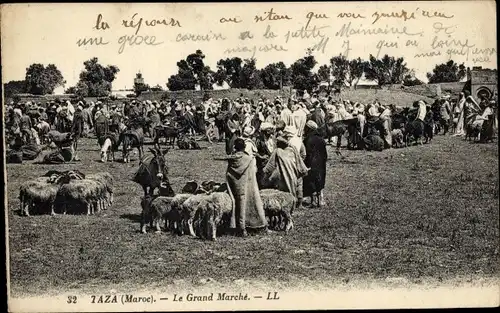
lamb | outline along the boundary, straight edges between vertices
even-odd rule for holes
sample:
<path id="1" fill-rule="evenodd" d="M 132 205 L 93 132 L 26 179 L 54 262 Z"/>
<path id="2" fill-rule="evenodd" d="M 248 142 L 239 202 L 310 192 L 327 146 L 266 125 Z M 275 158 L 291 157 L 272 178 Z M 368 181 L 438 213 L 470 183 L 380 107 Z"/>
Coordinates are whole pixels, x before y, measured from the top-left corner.
<path id="1" fill-rule="evenodd" d="M 54 215 L 54 204 L 58 189 L 59 186 L 50 182 L 51 177 L 39 177 L 39 178 L 27 181 L 21 185 L 19 194 L 20 206 L 21 211 L 25 216 L 30 216 L 30 210 L 35 208 L 35 204 L 42 205 L 49 205 L 51 209 L 51 214 Z"/>
<path id="2" fill-rule="evenodd" d="M 173 231 L 177 231 L 180 235 L 184 233 L 184 228 L 182 216 L 183 208 L 183 203 L 189 198 L 194 195 L 190 193 L 182 193 L 176 195 L 172 198 L 171 205 L 171 211 L 167 216 L 167 220 L 166 225 L 168 222 L 167 228 Z"/>
<path id="3" fill-rule="evenodd" d="M 111 174 L 107 172 L 98 172 L 100 173 L 88 174 L 85 178 L 87 179 L 94 180 L 99 182 L 103 184 L 105 188 L 105 198 L 108 206 L 103 205 L 104 209 L 108 208 L 106 207 L 112 205 L 113 201 L 113 178 Z"/>
<path id="4" fill-rule="evenodd" d="M 58 206 L 62 206 L 63 214 L 66 214 L 68 210 L 68 205 L 73 209 L 74 209 L 73 205 L 84 204 L 87 210 L 87 215 L 94 214 L 96 209 L 100 212 L 101 205 L 104 200 L 106 188 L 102 183 L 94 180 L 86 179 L 80 180 L 72 180 L 60 186 L 55 201 Z"/>
<path id="5" fill-rule="evenodd" d="M 392 143 L 393 147 L 398 148 L 403 147 L 404 145 L 404 137 L 403 130 L 401 129 L 393 129 L 391 132 L 392 139 Z"/>
<path id="6" fill-rule="evenodd" d="M 205 196 L 199 204 L 195 215 L 193 225 L 194 223 L 197 235 L 204 239 L 216 240 L 217 234 L 217 227 L 221 226 L 225 228 L 229 227 L 230 220 L 234 205 L 234 202 L 231 196 L 228 192 L 223 192 L 217 191 Z"/>
<path id="7" fill-rule="evenodd" d="M 290 193 L 277 190 L 273 189 L 262 189 L 260 193 L 263 204 L 264 209 L 266 216 L 272 219 L 278 217 L 279 219 L 284 218 L 285 226 L 285 232 L 290 231 L 293 227 L 293 221 L 291 216 L 296 203 L 295 197 Z"/>
<path id="8" fill-rule="evenodd" d="M 195 237 L 196 235 L 193 228 L 193 220 L 195 216 L 200 204 L 209 196 L 205 194 L 196 194 L 192 195 L 183 202 L 181 212 L 181 227 L 184 227 L 188 231 L 191 236 Z"/>
<path id="9" fill-rule="evenodd" d="M 166 216 L 169 212 L 171 208 L 171 203 L 172 197 L 154 196 L 148 195 L 142 198 L 141 203 L 142 210 L 141 219 L 141 232 L 146 234 L 146 226 L 149 222 L 151 228 L 155 228 L 157 233 L 161 232 L 160 223 L 163 219 L 167 222 Z"/>

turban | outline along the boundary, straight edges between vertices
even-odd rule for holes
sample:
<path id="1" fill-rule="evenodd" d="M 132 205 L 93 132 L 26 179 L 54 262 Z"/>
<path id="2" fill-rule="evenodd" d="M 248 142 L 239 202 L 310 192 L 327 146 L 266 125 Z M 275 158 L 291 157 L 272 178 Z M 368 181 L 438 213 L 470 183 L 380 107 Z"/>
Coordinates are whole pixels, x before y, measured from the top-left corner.
<path id="1" fill-rule="evenodd" d="M 318 127 L 317 123 L 312 120 L 308 120 L 306 124 L 307 127 L 314 130 L 318 128 Z"/>
<path id="2" fill-rule="evenodd" d="M 268 122 L 264 122 L 260 125 L 260 129 L 262 130 L 273 129 L 274 127 L 274 125 Z"/>
<path id="3" fill-rule="evenodd" d="M 243 136 L 248 137 L 252 136 L 254 133 L 255 132 L 255 128 L 251 126 L 248 126 L 244 128 L 243 132 Z"/>
<path id="4" fill-rule="evenodd" d="M 284 133 L 287 135 L 295 136 L 297 132 L 297 129 L 293 126 L 289 125 L 284 128 Z"/>

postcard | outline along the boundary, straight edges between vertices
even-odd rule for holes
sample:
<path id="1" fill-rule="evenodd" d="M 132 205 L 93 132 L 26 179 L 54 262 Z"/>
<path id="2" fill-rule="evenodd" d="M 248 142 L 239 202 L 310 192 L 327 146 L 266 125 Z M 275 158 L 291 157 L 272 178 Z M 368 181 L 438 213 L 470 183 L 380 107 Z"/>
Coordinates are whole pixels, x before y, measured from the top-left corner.
<path id="1" fill-rule="evenodd" d="M 9 312 L 208 311 L 490 307 L 499 306 L 498 105 L 496 2 L 486 1 L 425 1 L 217 3 L 43 3 L 3 4 L 1 8 L 1 44 L 7 267 Z"/>

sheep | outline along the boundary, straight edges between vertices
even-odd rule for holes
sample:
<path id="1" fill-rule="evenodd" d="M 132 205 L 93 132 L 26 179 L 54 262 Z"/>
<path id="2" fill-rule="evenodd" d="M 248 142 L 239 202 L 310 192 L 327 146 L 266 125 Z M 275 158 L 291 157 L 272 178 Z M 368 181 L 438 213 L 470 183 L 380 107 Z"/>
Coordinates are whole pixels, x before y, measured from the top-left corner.
<path id="1" fill-rule="evenodd" d="M 208 196 L 205 194 L 196 194 L 192 195 L 183 202 L 181 208 L 181 227 L 183 227 L 188 231 L 191 236 L 195 237 L 196 235 L 193 228 L 193 220 L 200 203 Z"/>
<path id="2" fill-rule="evenodd" d="M 404 146 L 404 134 L 402 129 L 393 129 L 391 132 L 392 140 L 392 144 L 394 148 L 400 148 Z"/>
<path id="3" fill-rule="evenodd" d="M 50 182 L 51 177 L 40 177 L 35 179 L 24 182 L 20 187 L 19 197 L 20 203 L 20 208 L 22 213 L 27 216 L 30 216 L 30 209 L 34 208 L 36 204 L 42 205 L 46 204 L 50 206 L 51 210 L 51 214 L 54 215 L 54 203 L 58 190 L 58 185 Z"/>
<path id="4" fill-rule="evenodd" d="M 149 222 L 151 228 L 155 228 L 157 233 L 161 232 L 160 224 L 161 220 L 165 218 L 171 207 L 170 206 L 172 197 L 155 196 L 148 195 L 142 198 L 141 203 L 142 210 L 141 219 L 141 233 L 146 233 L 146 226 Z"/>
<path id="5" fill-rule="evenodd" d="M 86 179 L 80 180 L 72 180 L 67 183 L 61 185 L 57 193 L 56 200 L 56 204 L 63 207 L 63 214 L 66 214 L 68 210 L 68 205 L 85 204 L 87 211 L 87 215 L 94 214 L 96 207 L 99 212 L 101 208 L 100 205 L 104 198 L 106 189 L 103 183 L 94 180 Z"/>
<path id="6" fill-rule="evenodd" d="M 112 205 L 113 201 L 113 178 L 111 174 L 107 172 L 98 172 L 100 173 L 88 174 L 85 178 L 87 179 L 94 180 L 99 182 L 103 184 L 105 188 L 105 197 L 107 201 L 107 206 L 103 204 L 103 209 L 106 209 L 109 205 L 109 207 Z"/>
<path id="7" fill-rule="evenodd" d="M 194 195 L 190 193 L 182 193 L 176 195 L 172 198 L 171 205 L 171 211 L 167 216 L 166 227 L 172 231 L 176 231 L 182 235 L 184 231 L 182 215 L 183 209 L 183 203 L 189 198 Z"/>
<path id="8" fill-rule="evenodd" d="M 296 200 L 294 196 L 290 193 L 277 190 L 273 189 L 262 189 L 260 193 L 263 204 L 264 209 L 266 216 L 272 220 L 273 218 L 278 217 L 279 219 L 284 218 L 285 226 L 285 232 L 290 231 L 293 227 L 293 221 L 291 216 L 294 208 L 296 204 Z"/>
<path id="9" fill-rule="evenodd" d="M 216 240 L 217 234 L 217 228 L 221 226 L 225 228 L 229 227 L 230 220 L 234 205 L 234 202 L 231 196 L 228 192 L 213 192 L 212 194 L 206 195 L 198 205 L 195 215 L 193 224 L 194 224 L 197 234 L 204 239 Z"/>

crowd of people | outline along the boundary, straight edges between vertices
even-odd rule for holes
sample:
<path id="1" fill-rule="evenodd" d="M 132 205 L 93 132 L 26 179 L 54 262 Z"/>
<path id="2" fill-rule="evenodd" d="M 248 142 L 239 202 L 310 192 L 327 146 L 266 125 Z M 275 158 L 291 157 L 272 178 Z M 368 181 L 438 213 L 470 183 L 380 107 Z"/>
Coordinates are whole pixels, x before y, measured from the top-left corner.
<path id="1" fill-rule="evenodd" d="M 302 208 L 304 197 L 310 198 L 308 205 L 321 206 L 325 204 L 323 190 L 325 186 L 327 153 L 325 137 L 325 125 L 332 122 L 357 119 L 357 132 L 361 138 L 366 132 L 365 127 L 370 121 L 379 120 L 383 129 L 378 135 L 386 148 L 392 148 L 393 116 L 404 108 L 390 104 L 383 104 L 376 100 L 368 104 L 339 99 L 332 96 L 321 97 L 314 93 L 310 96 L 305 90 L 302 97 L 248 99 L 243 97 L 232 99 L 207 99 L 196 104 L 189 101 L 127 101 L 120 104 L 105 104 L 100 101 L 51 101 L 43 104 L 30 102 L 7 104 L 6 119 L 6 137 L 9 143 L 8 160 L 35 159 L 46 144 L 55 144 L 56 151 L 51 154 L 51 160 L 57 162 L 77 161 L 78 140 L 93 133 L 99 140 L 111 136 L 116 137 L 127 128 L 128 122 L 140 117 L 148 121 L 145 131 L 153 139 L 157 126 L 181 124 L 183 131 L 190 135 L 199 134 L 225 141 L 225 151 L 228 156 L 227 180 L 235 198 L 240 213 L 240 227 L 243 233 L 246 227 L 262 228 L 262 203 L 259 199 L 258 189 L 273 188 L 292 193 L 297 200 L 296 208 Z M 456 100 L 448 96 L 439 97 L 431 104 L 420 101 L 413 103 L 414 120 L 424 123 L 431 116 L 443 129 L 445 134 L 451 133 L 455 136 L 465 136 L 469 129 L 479 129 L 480 142 L 491 140 L 495 137 L 498 123 L 496 95 L 490 99 L 481 96 L 479 103 L 465 91 Z M 217 129 L 218 136 L 208 132 Z"/>
<path id="2" fill-rule="evenodd" d="M 264 98 L 252 99 L 241 97 L 234 99 L 206 99 L 195 104 L 191 100 L 151 101 L 127 100 L 119 104 L 105 104 L 100 101 L 63 101 L 57 100 L 44 103 L 27 102 L 11 103 L 7 105 L 6 123 L 6 136 L 11 144 L 10 148 L 17 151 L 23 146 L 25 159 L 30 159 L 37 154 L 37 147 L 54 138 L 49 134 L 54 131 L 61 133 L 71 133 L 72 142 L 70 154 L 71 160 L 78 160 L 78 138 L 94 133 L 98 139 L 113 134 L 114 138 L 127 127 L 127 122 L 137 117 L 147 118 L 146 134 L 153 138 L 157 127 L 180 121 L 185 132 L 190 135 L 199 134 L 205 135 L 209 139 L 226 140 L 226 154 L 232 154 L 235 139 L 240 137 L 256 140 L 255 149 L 269 146 L 270 128 L 280 133 L 287 127 L 294 126 L 297 138 L 303 138 L 305 126 L 308 120 L 314 121 L 318 127 L 317 133 L 325 137 L 325 123 L 351 119 L 357 119 L 359 135 L 367 136 L 365 127 L 370 121 L 379 120 L 384 127 L 379 135 L 384 143 L 384 148 L 391 148 L 393 144 L 391 134 L 393 126 L 391 118 L 403 108 L 394 105 L 381 103 L 377 100 L 370 103 L 353 102 L 348 100 L 337 99 L 333 96 L 320 97 L 315 92 L 311 95 L 304 91 L 303 96 L 271 99 Z M 444 134 L 452 132 L 456 136 L 465 136 L 468 129 L 480 129 L 480 141 L 492 140 L 497 128 L 497 108 L 496 95 L 491 99 L 481 98 L 479 103 L 465 91 L 459 95 L 458 99 L 452 99 L 449 95 L 440 97 L 431 104 L 420 101 L 415 103 L 415 119 L 423 122 L 431 115 L 444 130 Z M 299 145 L 295 142 L 295 148 L 299 150 Z M 258 160 L 258 165 L 263 165 L 262 161 Z"/>

